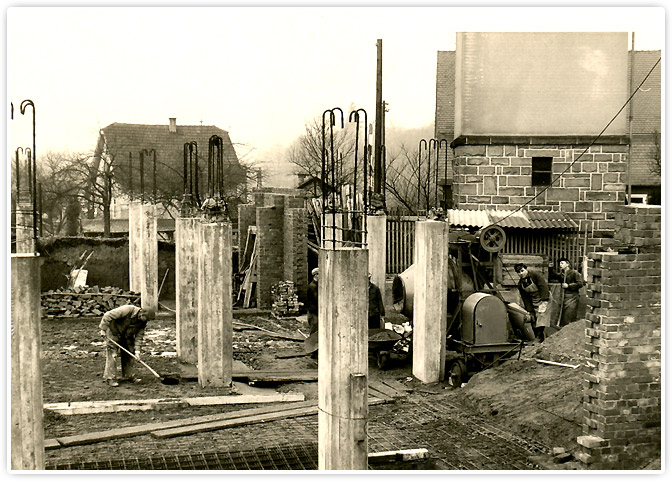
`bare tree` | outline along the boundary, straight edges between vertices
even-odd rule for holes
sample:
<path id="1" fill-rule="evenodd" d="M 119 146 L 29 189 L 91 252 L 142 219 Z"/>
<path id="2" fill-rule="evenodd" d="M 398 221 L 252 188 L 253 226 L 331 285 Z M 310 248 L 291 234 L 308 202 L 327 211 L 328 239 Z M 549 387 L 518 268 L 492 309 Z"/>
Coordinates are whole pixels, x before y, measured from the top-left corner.
<path id="1" fill-rule="evenodd" d="M 352 183 L 354 178 L 355 123 L 348 123 L 346 117 L 343 130 L 340 126 L 340 119 L 337 119 L 336 124 L 333 128 L 333 147 L 331 140 L 330 129 L 328 122 L 324 127 L 324 133 L 321 118 L 306 124 L 304 133 L 289 148 L 287 154 L 288 161 L 296 166 L 299 172 L 304 173 L 315 179 L 322 180 L 322 159 L 323 145 L 328 159 L 330 158 L 332 149 L 336 160 L 333 173 L 329 161 L 326 162 L 324 180 L 330 187 L 338 189 L 348 183 Z M 362 176 L 363 154 L 363 147 L 364 143 L 361 137 L 364 133 L 360 132 L 358 159 L 358 176 Z M 362 181 L 358 179 L 358 184 L 361 185 Z M 334 181 L 332 185 L 332 173 Z"/>
<path id="2" fill-rule="evenodd" d="M 649 167 L 651 172 L 657 175 L 662 175 L 662 166 L 661 161 L 662 157 L 661 152 L 661 136 L 660 132 L 656 131 L 653 134 L 653 140 L 652 157 L 651 162 Z"/>

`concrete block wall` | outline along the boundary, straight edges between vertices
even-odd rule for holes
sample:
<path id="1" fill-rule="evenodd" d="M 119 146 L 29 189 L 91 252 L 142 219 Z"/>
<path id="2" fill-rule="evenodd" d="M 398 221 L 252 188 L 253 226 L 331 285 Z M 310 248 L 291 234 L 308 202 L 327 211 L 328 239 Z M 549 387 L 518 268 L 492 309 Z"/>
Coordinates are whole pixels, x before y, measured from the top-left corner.
<path id="1" fill-rule="evenodd" d="M 589 252 L 614 246 L 613 236 L 617 206 L 624 204 L 626 192 L 628 146 L 624 144 L 594 144 L 586 153 L 582 155 L 589 143 L 568 143 L 550 139 L 548 145 L 540 139 L 531 138 L 535 143 L 522 143 L 522 138 L 505 138 L 501 142 L 494 138 L 482 138 L 480 143 L 469 143 L 454 146 L 457 166 L 453 194 L 454 206 L 465 209 L 478 209 L 495 208 L 511 210 L 523 205 L 536 195 L 542 193 L 529 204 L 530 208 L 565 212 L 579 223 L 583 231 L 586 221 L 593 234 L 589 241 Z M 552 177 L 553 183 L 546 191 L 543 186 L 531 186 L 532 157 L 553 157 Z"/>
<path id="2" fill-rule="evenodd" d="M 661 453 L 661 310 L 661 211 L 659 206 L 619 206 L 615 215 L 616 241 L 634 253 L 596 252 L 589 255 L 588 272 L 591 279 L 587 289 L 589 306 L 586 323 L 587 368 L 584 379 L 583 420 L 583 435 L 576 439 L 581 448 L 578 457 L 589 469 L 641 469 L 645 461 Z"/>

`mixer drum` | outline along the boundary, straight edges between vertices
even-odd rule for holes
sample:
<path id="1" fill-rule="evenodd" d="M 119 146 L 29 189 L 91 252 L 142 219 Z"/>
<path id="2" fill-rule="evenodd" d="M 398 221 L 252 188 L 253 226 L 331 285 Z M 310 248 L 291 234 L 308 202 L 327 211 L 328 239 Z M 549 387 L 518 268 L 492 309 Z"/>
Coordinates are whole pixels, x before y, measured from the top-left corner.
<path id="1" fill-rule="evenodd" d="M 462 340 L 466 342 L 479 345 L 492 344 L 501 344 L 507 342 L 507 308 L 503 301 L 497 297 L 490 294 L 480 292 L 476 292 L 467 297 L 464 302 L 462 310 Z"/>
<path id="2" fill-rule="evenodd" d="M 412 320 L 413 314 L 414 288 L 414 264 L 394 278 L 392 287 L 393 303 L 395 310 Z M 473 282 L 470 277 L 457 268 L 457 264 L 451 256 L 448 263 L 449 267 L 448 272 L 448 289 L 447 310 L 449 318 L 458 306 L 459 300 L 459 295 L 458 291 L 467 292 L 474 290 Z"/>

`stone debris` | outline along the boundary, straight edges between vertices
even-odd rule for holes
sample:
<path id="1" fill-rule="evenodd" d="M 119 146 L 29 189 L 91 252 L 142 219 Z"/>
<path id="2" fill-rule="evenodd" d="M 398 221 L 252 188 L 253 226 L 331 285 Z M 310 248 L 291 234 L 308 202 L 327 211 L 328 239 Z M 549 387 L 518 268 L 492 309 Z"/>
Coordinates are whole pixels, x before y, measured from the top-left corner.
<path id="1" fill-rule="evenodd" d="M 73 318 L 80 317 L 101 316 L 107 311 L 128 304 L 140 306 L 141 297 L 139 293 L 114 287 L 85 286 L 68 289 L 61 289 L 51 290 L 41 293 L 41 306 L 43 315 L 48 319 L 68 317 Z"/>

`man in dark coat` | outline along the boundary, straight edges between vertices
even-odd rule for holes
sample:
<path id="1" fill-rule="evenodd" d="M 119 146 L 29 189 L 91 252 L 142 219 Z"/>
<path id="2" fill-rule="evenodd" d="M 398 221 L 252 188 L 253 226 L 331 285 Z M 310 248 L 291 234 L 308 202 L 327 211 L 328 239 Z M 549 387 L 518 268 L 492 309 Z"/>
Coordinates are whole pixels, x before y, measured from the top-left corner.
<path id="1" fill-rule="evenodd" d="M 116 360 L 119 356 L 121 360 L 122 379 L 139 382 L 134 376 L 134 359 L 128 354 L 113 344 L 109 338 L 139 357 L 140 351 L 140 345 L 149 317 L 147 312 L 141 308 L 131 305 L 125 305 L 111 310 L 104 314 L 99 325 L 100 333 L 107 341 L 106 354 L 106 363 L 103 377 L 105 382 L 114 387 L 119 385 L 116 379 L 117 366 Z"/>
<path id="2" fill-rule="evenodd" d="M 519 293 L 525 309 L 532 315 L 533 319 L 532 324 L 536 339 L 540 342 L 543 342 L 545 338 L 544 328 L 550 326 L 550 311 L 549 307 L 550 293 L 547 282 L 543 275 L 537 272 L 528 270 L 525 264 L 519 263 L 514 266 L 514 270 L 518 273 L 520 280 L 518 284 Z"/>
<path id="3" fill-rule="evenodd" d="M 306 305 L 308 313 L 309 335 L 318 331 L 318 314 L 319 310 L 318 301 L 318 287 L 319 267 L 312 270 L 313 279 L 308 287 L 307 294 L 307 300 Z"/>
<path id="4" fill-rule="evenodd" d="M 562 257 L 559 262 L 562 278 L 562 286 L 561 315 L 559 321 L 559 326 L 563 327 L 577 320 L 577 316 L 579 300 L 579 291 L 583 284 L 580 274 L 575 270 L 571 269 L 571 264 L 568 258 Z"/>
<path id="5" fill-rule="evenodd" d="M 374 329 L 383 328 L 385 312 L 382 296 L 379 288 L 371 280 L 371 274 L 369 274 L 369 278 L 368 299 L 369 303 L 368 314 L 368 329 Z"/>

